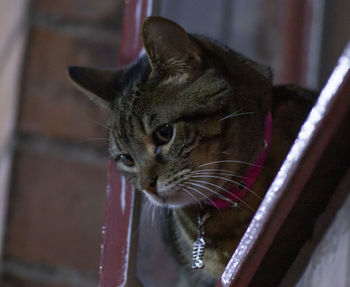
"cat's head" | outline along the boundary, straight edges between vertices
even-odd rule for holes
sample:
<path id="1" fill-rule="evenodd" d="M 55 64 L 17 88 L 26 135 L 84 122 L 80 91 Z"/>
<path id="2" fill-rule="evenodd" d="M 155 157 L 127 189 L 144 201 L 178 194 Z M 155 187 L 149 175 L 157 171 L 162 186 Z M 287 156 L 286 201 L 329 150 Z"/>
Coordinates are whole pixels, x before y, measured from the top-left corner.
<path id="1" fill-rule="evenodd" d="M 271 89 L 271 80 L 269 71 L 212 40 L 199 36 L 187 34 L 184 29 L 172 21 L 159 17 L 149 17 L 142 26 L 142 39 L 147 53 L 129 66 L 116 70 L 76 67 L 69 68 L 69 74 L 74 83 L 88 95 L 93 101 L 109 110 L 111 115 L 109 136 L 110 142 L 110 153 L 122 173 L 135 188 L 144 192 L 151 201 L 157 204 L 178 207 L 202 201 L 231 186 L 233 181 L 240 180 L 234 174 L 243 174 L 248 166 L 237 162 L 251 162 L 263 147 L 263 122 L 269 107 L 269 100 Z"/>

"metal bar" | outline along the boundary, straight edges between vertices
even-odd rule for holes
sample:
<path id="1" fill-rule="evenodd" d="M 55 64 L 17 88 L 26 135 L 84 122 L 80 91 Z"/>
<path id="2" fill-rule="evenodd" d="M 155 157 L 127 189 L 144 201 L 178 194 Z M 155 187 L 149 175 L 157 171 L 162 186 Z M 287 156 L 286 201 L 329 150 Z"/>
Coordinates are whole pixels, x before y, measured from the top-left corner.
<path id="1" fill-rule="evenodd" d="M 280 73 L 277 73 L 276 77 L 278 83 L 292 83 L 304 85 L 306 81 L 308 69 L 308 61 L 310 40 L 310 36 L 312 20 L 312 5 L 307 0 L 288 0 L 286 1 L 282 1 L 284 11 L 280 14 L 284 17 L 280 20 L 281 23 L 282 53 L 282 67 Z"/>
<path id="2" fill-rule="evenodd" d="M 123 23 L 121 44 L 120 57 L 120 65 L 126 65 L 130 63 L 136 59 L 141 51 L 143 46 L 140 36 L 140 31 L 143 21 L 146 17 L 151 15 L 153 7 L 153 0 L 125 0 L 124 17 Z"/>
<path id="3" fill-rule="evenodd" d="M 100 273 L 100 287 L 130 286 L 135 287 L 142 286 L 136 275 L 137 237 L 135 231 L 138 227 L 140 207 L 140 193 L 135 193 L 120 175 L 116 169 L 114 162 L 110 162 L 107 190 L 107 200 L 105 214 L 105 220 L 102 232 L 101 258 Z M 127 65 L 136 59 L 142 50 L 142 42 L 140 36 L 140 31 L 143 20 L 152 13 L 153 0 L 125 0 L 124 13 L 120 54 L 120 65 Z"/>
<path id="4" fill-rule="evenodd" d="M 350 42 L 339 59 L 337 65 L 309 115 L 275 179 L 268 190 L 266 195 L 224 272 L 217 286 L 248 286 L 278 231 L 288 214 L 292 209 L 302 190 L 320 159 L 323 152 L 331 140 L 337 128 L 350 110 Z"/>

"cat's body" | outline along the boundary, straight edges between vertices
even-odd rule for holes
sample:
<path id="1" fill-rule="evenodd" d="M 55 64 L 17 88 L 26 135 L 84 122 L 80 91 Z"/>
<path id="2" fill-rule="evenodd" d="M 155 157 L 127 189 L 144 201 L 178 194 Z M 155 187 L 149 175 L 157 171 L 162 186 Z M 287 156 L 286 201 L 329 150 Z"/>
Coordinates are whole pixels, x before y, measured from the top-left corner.
<path id="1" fill-rule="evenodd" d="M 253 214 L 244 212 L 237 208 L 232 208 L 224 210 L 219 210 L 214 207 L 206 207 L 211 216 L 207 221 L 205 228 L 207 240 L 207 246 L 204 257 L 204 261 L 207 267 L 199 271 L 197 270 L 191 271 L 192 258 L 191 254 L 193 242 L 197 236 L 197 209 L 193 207 L 174 210 L 171 214 L 165 212 L 168 222 L 163 227 L 168 235 L 176 245 L 174 255 L 186 267 L 185 271 L 196 283 L 201 282 L 198 286 L 213 286 L 212 278 L 217 279 L 223 271 L 251 220 Z M 308 91 L 294 86 L 276 86 L 272 95 L 273 134 L 271 144 L 271 149 L 265 162 L 264 167 L 252 188 L 262 198 L 276 174 L 292 144 L 314 100 L 314 95 Z M 255 210 L 258 207 L 259 201 L 253 194 L 249 194 L 243 199 L 247 204 Z"/>
<path id="2" fill-rule="evenodd" d="M 174 239 L 173 246 L 179 259 L 191 274 L 192 245 L 198 234 L 198 214 L 210 214 L 204 226 L 207 245 L 204 255 L 204 269 L 195 271 L 193 284 L 210 285 L 220 276 L 290 147 L 312 103 L 311 95 L 307 90 L 285 86 L 273 87 L 270 70 L 253 62 L 210 39 L 196 35 L 189 35 L 175 23 L 159 17 L 151 17 L 143 24 L 142 35 L 147 54 L 129 67 L 116 71 L 111 71 L 83 68 L 70 68 L 70 75 L 93 99 L 111 110 L 110 135 L 110 152 L 121 171 L 131 184 L 144 193 L 153 203 L 175 208 L 167 220 L 166 237 Z M 219 210 L 210 204 L 211 199 L 242 183 L 248 169 L 266 147 L 264 136 L 264 121 L 272 113 L 272 135 L 267 157 L 257 179 L 249 191 L 235 207 Z"/>

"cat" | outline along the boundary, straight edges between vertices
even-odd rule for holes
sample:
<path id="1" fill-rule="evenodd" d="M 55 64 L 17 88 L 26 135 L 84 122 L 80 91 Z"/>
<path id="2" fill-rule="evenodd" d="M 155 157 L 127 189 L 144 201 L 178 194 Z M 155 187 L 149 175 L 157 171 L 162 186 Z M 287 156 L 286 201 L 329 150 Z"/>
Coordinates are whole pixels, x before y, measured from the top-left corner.
<path id="1" fill-rule="evenodd" d="M 246 229 L 267 189 L 293 142 L 313 102 L 314 96 L 312 92 L 292 85 L 273 86 L 271 69 L 258 64 L 210 38 L 199 35 L 189 34 L 179 25 L 165 18 L 152 16 L 144 21 L 141 34 L 146 53 L 129 66 L 119 69 L 107 69 L 80 67 L 69 67 L 69 74 L 72 81 L 96 103 L 110 111 L 109 147 L 110 153 L 121 173 L 137 190 L 141 192 L 154 204 L 173 209 L 166 221 L 165 236 L 171 243 L 176 255 L 188 274 L 187 286 L 213 286 L 222 273 Z M 201 269 L 191 271 L 193 242 L 198 239 L 199 226 L 198 220 L 203 221 L 203 238 L 206 243 L 203 259 L 199 255 L 196 259 L 205 266 Z"/>

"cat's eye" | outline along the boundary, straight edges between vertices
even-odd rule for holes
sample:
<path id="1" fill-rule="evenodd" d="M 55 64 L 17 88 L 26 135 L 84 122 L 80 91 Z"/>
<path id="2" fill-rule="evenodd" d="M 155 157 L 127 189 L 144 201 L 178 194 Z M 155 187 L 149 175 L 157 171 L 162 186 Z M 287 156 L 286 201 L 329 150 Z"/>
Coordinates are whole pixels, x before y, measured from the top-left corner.
<path id="1" fill-rule="evenodd" d="M 173 135 L 173 128 L 171 125 L 165 124 L 158 128 L 154 133 L 153 137 L 156 144 L 157 145 L 163 145 L 167 143 L 172 139 Z"/>
<path id="2" fill-rule="evenodd" d="M 135 163 L 132 157 L 128 154 L 122 154 L 118 156 L 117 160 L 120 160 L 125 166 L 129 167 L 133 167 L 135 164 Z"/>

